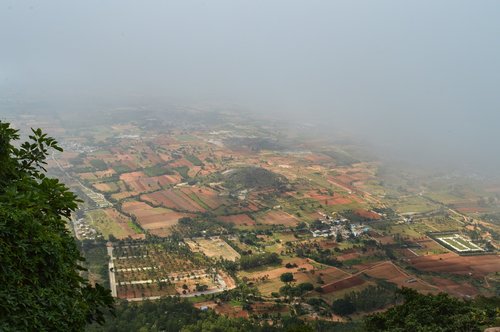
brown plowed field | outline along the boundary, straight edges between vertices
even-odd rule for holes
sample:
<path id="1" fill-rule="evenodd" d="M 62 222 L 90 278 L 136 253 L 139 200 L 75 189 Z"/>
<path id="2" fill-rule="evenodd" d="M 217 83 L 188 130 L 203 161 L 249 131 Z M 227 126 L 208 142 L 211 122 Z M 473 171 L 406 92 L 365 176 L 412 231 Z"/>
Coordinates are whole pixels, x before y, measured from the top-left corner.
<path id="1" fill-rule="evenodd" d="M 462 213 L 475 213 L 484 212 L 488 211 L 488 208 L 479 206 L 477 202 L 461 202 L 459 203 L 455 203 L 451 204 L 452 208 Z"/>
<path id="2" fill-rule="evenodd" d="M 157 181 L 163 186 L 170 184 L 176 184 L 181 182 L 181 178 L 180 175 L 176 174 L 174 175 L 163 175 L 149 178 L 156 181 Z"/>
<path id="3" fill-rule="evenodd" d="M 144 173 L 140 171 L 138 171 L 134 172 L 124 173 L 120 175 L 120 180 L 127 182 L 127 181 L 131 181 L 135 180 L 139 178 L 143 178 L 147 177 Z"/>
<path id="4" fill-rule="evenodd" d="M 153 204 L 160 205 L 170 208 L 175 209 L 193 212 L 204 212 L 206 211 L 203 207 L 181 191 L 174 189 L 169 189 L 143 195 L 142 194 L 141 199 L 152 202 Z"/>
<path id="5" fill-rule="evenodd" d="M 227 222 L 232 223 L 236 225 L 247 225 L 251 226 L 255 225 L 255 221 L 245 214 L 237 214 L 239 215 L 221 216 L 217 218 L 223 222 Z"/>
<path id="6" fill-rule="evenodd" d="M 123 181 L 134 191 L 141 192 L 159 190 L 163 186 L 180 182 L 180 175 L 164 175 L 152 177 L 148 177 L 142 172 L 133 172 L 129 173 L 121 174 L 120 179 Z"/>
<path id="7" fill-rule="evenodd" d="M 186 196 L 200 200 L 202 202 L 211 209 L 216 209 L 220 206 L 227 202 L 219 196 L 217 192 L 209 188 L 194 187 L 188 188 L 186 187 L 179 190 L 186 195 Z"/>
<path id="8" fill-rule="evenodd" d="M 122 192 L 114 194 L 111 195 L 112 198 L 117 200 L 121 200 L 129 197 L 138 195 L 140 193 L 129 191 L 124 191 L 126 192 Z"/>
<path id="9" fill-rule="evenodd" d="M 187 160 L 183 158 L 178 160 L 177 160 L 174 162 L 170 163 L 170 166 L 173 167 L 179 167 L 186 166 L 190 168 L 190 170 L 193 166 L 193 164 Z"/>
<path id="10" fill-rule="evenodd" d="M 358 258 L 362 256 L 362 253 L 356 252 L 350 252 L 352 253 L 347 253 L 337 256 L 337 259 L 342 262 L 345 261 L 354 259 Z"/>
<path id="11" fill-rule="evenodd" d="M 361 217 L 374 220 L 378 220 L 382 217 L 378 214 L 374 212 L 363 209 L 358 209 L 354 211 L 355 214 Z"/>
<path id="12" fill-rule="evenodd" d="M 111 192 L 115 190 L 116 189 L 116 185 L 114 185 L 114 186 L 107 183 L 96 183 L 98 184 L 93 184 L 93 187 L 98 190 L 104 192 Z"/>
<path id="13" fill-rule="evenodd" d="M 328 194 L 319 194 L 316 192 L 312 191 L 308 193 L 305 196 L 316 200 L 321 203 L 327 205 L 343 205 L 352 203 L 352 200 L 348 198 L 337 195 L 339 194 L 334 194 L 334 196 L 332 196 Z"/>
<path id="14" fill-rule="evenodd" d="M 298 220 L 293 216 L 283 211 L 270 211 L 263 215 L 262 217 L 258 218 L 258 222 L 263 224 L 272 225 L 279 225 L 279 224 L 287 226 L 295 226 L 298 222 Z"/>
<path id="15" fill-rule="evenodd" d="M 127 202 L 123 203 L 122 207 L 125 212 L 135 215 L 140 225 L 145 229 L 151 230 L 169 227 L 176 224 L 179 218 L 191 215 L 180 213 L 170 210 L 163 208 L 154 208 L 143 202 L 132 201 L 134 202 Z"/>
<path id="16" fill-rule="evenodd" d="M 255 202 L 249 201 L 247 206 L 241 206 L 240 209 L 242 211 L 254 212 L 260 210 L 260 206 Z"/>
<path id="17" fill-rule="evenodd" d="M 314 277 L 320 276 L 323 281 L 327 284 L 335 282 L 343 279 L 349 276 L 349 274 L 337 268 L 333 267 L 327 267 L 329 268 L 314 271 Z M 296 278 L 300 283 L 300 277 L 298 277 L 298 273 Z M 310 273 L 312 272 L 308 272 L 306 273 Z"/>
<path id="18" fill-rule="evenodd" d="M 323 293 L 327 294 L 332 292 L 334 291 L 338 291 L 342 290 L 361 285 L 366 282 L 360 277 L 356 276 L 352 276 L 347 278 L 322 286 Z"/>
<path id="19" fill-rule="evenodd" d="M 179 183 L 181 179 L 178 174 L 174 175 L 164 175 L 152 177 L 148 177 L 147 175 L 142 172 L 138 171 L 139 172 L 133 172 L 121 174 L 119 178 L 123 181 L 134 191 L 140 192 L 158 190 L 162 188 L 160 187 L 166 185 Z"/>
<path id="20" fill-rule="evenodd" d="M 218 314 L 234 318 L 243 318 L 248 319 L 249 315 L 248 311 L 244 310 L 243 310 L 241 306 L 232 306 L 232 305 L 228 303 L 224 303 L 216 306 L 214 310 Z"/>
<path id="21" fill-rule="evenodd" d="M 413 277 L 413 276 L 407 274 L 403 271 L 397 267 L 391 262 L 387 261 L 362 271 L 362 273 L 374 278 L 381 279 L 391 282 L 398 285 L 400 287 L 407 287 L 415 289 L 420 291 L 424 291 L 431 292 L 436 290 L 435 288 L 430 286 L 422 281 Z M 410 280 L 416 280 L 412 282 L 407 282 Z"/>
<path id="22" fill-rule="evenodd" d="M 452 280 L 447 279 L 438 277 L 433 277 L 431 283 L 438 287 L 443 291 L 450 294 L 457 296 L 463 297 L 465 296 L 469 296 L 473 297 L 479 294 L 478 290 L 473 286 L 469 283 L 465 282 L 466 283 L 459 283 Z"/>
<path id="23" fill-rule="evenodd" d="M 454 253 L 445 253 L 447 254 L 429 255 L 416 257 L 410 260 L 411 264 L 417 269 L 425 271 L 451 273 L 465 275 L 470 274 L 474 277 L 481 278 L 490 273 L 500 272 L 500 256 L 496 255 L 486 255 L 464 256 L 460 256 Z"/>

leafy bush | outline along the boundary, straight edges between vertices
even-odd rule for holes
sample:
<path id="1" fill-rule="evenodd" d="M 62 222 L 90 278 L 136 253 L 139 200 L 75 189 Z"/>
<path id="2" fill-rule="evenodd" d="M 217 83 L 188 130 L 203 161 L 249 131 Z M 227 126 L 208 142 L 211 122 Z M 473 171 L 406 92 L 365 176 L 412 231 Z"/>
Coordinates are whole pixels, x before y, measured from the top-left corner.
<path id="1" fill-rule="evenodd" d="M 70 234 L 66 226 L 66 221 L 77 208 L 77 197 L 56 179 L 46 178 L 44 166 L 50 149 L 62 151 L 54 139 L 46 136 L 40 129 L 34 130 L 29 142 L 25 142 L 18 147 L 11 142 L 19 139 L 19 134 L 6 123 L 0 122 L 0 253 L 1 260 L 0 286 L 0 331 L 69 331 L 82 330 L 87 323 L 92 321 L 103 322 L 105 308 L 112 310 L 113 302 L 110 291 L 97 284 L 93 286 L 80 276 L 78 270 L 82 269 L 79 262 L 83 261 L 74 239 Z"/>

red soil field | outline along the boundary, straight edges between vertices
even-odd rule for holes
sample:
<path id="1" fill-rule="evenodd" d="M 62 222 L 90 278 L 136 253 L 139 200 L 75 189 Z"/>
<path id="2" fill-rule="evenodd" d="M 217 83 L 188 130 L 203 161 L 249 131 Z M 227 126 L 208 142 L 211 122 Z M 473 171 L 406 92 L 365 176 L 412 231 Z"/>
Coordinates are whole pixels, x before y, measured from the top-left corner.
<path id="1" fill-rule="evenodd" d="M 334 197 L 333 199 L 328 201 L 328 205 L 341 205 L 348 204 L 352 203 L 352 200 L 348 198 L 344 197 Z"/>
<path id="2" fill-rule="evenodd" d="M 356 180 L 348 175 L 342 174 L 344 175 L 335 176 L 335 180 L 337 180 L 337 181 L 347 185 L 351 185 L 352 182 Z"/>
<path id="3" fill-rule="evenodd" d="M 162 208 L 154 208 L 143 202 L 136 202 L 124 202 L 122 206 L 123 210 L 128 213 L 132 214 L 136 216 L 139 223 L 144 228 L 150 230 L 164 228 L 172 226 L 176 224 L 179 218 L 180 218 L 192 215 L 180 213 L 166 209 Z"/>
<path id="4" fill-rule="evenodd" d="M 341 205 L 348 204 L 352 203 L 352 200 L 348 198 L 337 195 L 339 194 L 334 194 L 334 196 L 332 196 L 326 193 L 319 194 L 315 191 L 311 191 L 307 193 L 306 192 L 305 196 L 316 200 L 322 204 L 329 205 Z"/>
<path id="5" fill-rule="evenodd" d="M 329 268 L 314 271 L 314 275 L 316 276 L 320 276 L 323 280 L 327 284 L 344 279 L 350 275 L 346 272 L 334 267 L 327 267 Z"/>
<path id="6" fill-rule="evenodd" d="M 260 206 L 257 203 L 249 201 L 247 206 L 243 207 L 243 206 L 239 209 L 242 211 L 254 212 L 260 210 Z"/>
<path id="7" fill-rule="evenodd" d="M 98 190 L 104 192 L 109 192 L 113 190 L 113 189 L 109 184 L 105 183 L 96 183 L 98 184 L 93 184 L 93 187 Z"/>
<path id="8" fill-rule="evenodd" d="M 332 283 L 330 283 L 321 287 L 323 292 L 323 293 L 327 294 L 336 291 L 338 291 L 364 284 L 365 282 L 363 279 L 357 276 L 352 276 Z"/>
<path id="9" fill-rule="evenodd" d="M 289 309 L 285 306 L 283 306 L 277 310 L 276 311 L 275 303 L 263 302 L 252 303 L 252 313 L 262 314 L 271 312 L 276 313 L 274 312 L 279 312 L 283 313 L 288 311 Z"/>
<path id="10" fill-rule="evenodd" d="M 124 199 L 129 197 L 138 195 L 140 193 L 128 191 L 124 191 L 126 192 L 115 193 L 117 194 L 112 194 L 111 197 L 117 200 L 119 200 Z"/>
<path id="11" fill-rule="evenodd" d="M 355 190 L 355 188 L 354 188 L 350 185 L 338 180 L 337 177 L 328 176 L 327 179 L 327 181 L 336 186 L 340 187 L 345 190 L 348 191 L 354 192 Z"/>
<path id="12" fill-rule="evenodd" d="M 462 213 L 473 213 L 484 212 L 488 211 L 488 208 L 479 206 L 476 202 L 464 202 L 460 203 L 455 203 L 451 205 L 453 209 L 454 209 Z"/>
<path id="13" fill-rule="evenodd" d="M 417 269 L 425 271 L 450 273 L 464 275 L 470 275 L 476 278 L 482 278 L 489 273 L 500 272 L 500 256 L 495 254 L 489 255 L 460 256 L 454 253 L 447 253 L 444 254 L 421 256 L 410 259 L 411 264 Z"/>
<path id="14" fill-rule="evenodd" d="M 397 267 L 391 262 L 387 261 L 373 266 L 361 272 L 374 278 L 386 280 L 396 284 L 400 287 L 407 287 L 415 289 L 421 291 L 435 291 L 436 289 L 418 279 L 414 278 L 413 276 L 409 275 Z M 410 279 L 414 279 L 417 281 L 409 283 L 408 280 L 412 280 Z"/>
<path id="15" fill-rule="evenodd" d="M 396 242 L 395 241 L 393 237 L 388 235 L 386 236 L 377 237 L 376 240 L 380 242 L 380 243 L 384 245 L 388 244 L 392 244 Z"/>
<path id="16" fill-rule="evenodd" d="M 370 219 L 374 220 L 378 220 L 382 217 L 378 214 L 374 212 L 363 209 L 358 209 L 354 211 L 355 214 L 361 217 Z"/>
<path id="17" fill-rule="evenodd" d="M 243 318 L 248 319 L 249 315 L 248 311 L 244 310 L 243 310 L 241 306 L 233 306 L 227 303 L 225 303 L 215 307 L 214 311 L 218 314 L 234 318 Z"/>
<path id="18" fill-rule="evenodd" d="M 469 283 L 465 282 L 466 283 L 459 283 L 452 280 L 447 279 L 438 277 L 432 277 L 432 284 L 438 287 L 443 291 L 452 295 L 462 297 L 470 296 L 473 297 L 479 294 L 479 291 L 473 286 Z"/>
<path id="19" fill-rule="evenodd" d="M 177 174 L 173 175 L 164 175 L 148 178 L 151 179 L 154 181 L 158 181 L 162 186 L 170 184 L 176 184 L 181 182 L 181 178 L 180 175 Z"/>
<path id="20" fill-rule="evenodd" d="M 295 226 L 298 222 L 297 218 L 283 211 L 277 211 L 273 210 L 273 211 L 268 212 L 258 219 L 259 223 L 271 225 L 275 225 L 279 224 L 287 226 Z"/>
<path id="21" fill-rule="evenodd" d="M 352 194 L 347 197 L 351 199 L 355 202 L 360 203 L 364 203 L 364 200 L 361 198 L 353 194 Z"/>
<path id="22" fill-rule="evenodd" d="M 212 209 L 216 209 L 220 206 L 227 202 L 223 198 L 219 197 L 217 192 L 209 188 L 193 187 L 189 188 L 185 187 L 179 190 L 187 196 L 191 197 L 195 196 L 207 206 Z"/>
<path id="23" fill-rule="evenodd" d="M 179 167 L 186 166 L 190 168 L 191 169 L 194 165 L 187 160 L 183 158 L 169 164 L 171 165 L 169 166 L 174 167 Z"/>
<path id="24" fill-rule="evenodd" d="M 206 210 L 196 202 L 187 195 L 180 190 L 174 189 L 169 189 L 143 195 L 142 194 L 141 199 L 151 202 L 156 205 L 161 205 L 169 208 L 192 212 L 205 212 Z"/>
<path id="25" fill-rule="evenodd" d="M 331 158 L 327 156 L 313 153 L 311 153 L 303 156 L 304 159 L 311 162 L 316 163 L 326 162 L 331 161 Z"/>
<path id="26" fill-rule="evenodd" d="M 362 256 L 362 254 L 357 252 L 353 252 L 351 253 L 347 253 L 337 256 L 337 259 L 340 261 L 344 261 L 358 258 Z"/>
<path id="27" fill-rule="evenodd" d="M 232 223 L 236 225 L 247 225 L 251 226 L 255 225 L 255 221 L 245 214 L 237 214 L 239 215 L 223 216 L 218 217 L 218 219 L 224 222 L 227 222 Z"/>
<path id="28" fill-rule="evenodd" d="M 338 247 L 338 243 L 333 240 L 330 240 L 326 238 L 324 238 L 319 241 L 319 246 L 323 249 L 329 249 L 333 248 Z"/>
<path id="29" fill-rule="evenodd" d="M 120 176 L 120 179 L 126 183 L 134 191 L 141 192 L 159 190 L 163 186 L 170 184 L 180 183 L 180 176 L 176 174 L 177 175 L 164 175 L 153 177 L 148 177 L 142 172 L 132 172 L 130 173 L 125 173 Z"/>
<path id="30" fill-rule="evenodd" d="M 120 180 L 125 181 L 123 182 L 128 182 L 136 180 L 140 178 L 144 178 L 147 177 L 144 173 L 140 171 L 135 171 L 137 172 L 124 173 L 120 175 Z"/>

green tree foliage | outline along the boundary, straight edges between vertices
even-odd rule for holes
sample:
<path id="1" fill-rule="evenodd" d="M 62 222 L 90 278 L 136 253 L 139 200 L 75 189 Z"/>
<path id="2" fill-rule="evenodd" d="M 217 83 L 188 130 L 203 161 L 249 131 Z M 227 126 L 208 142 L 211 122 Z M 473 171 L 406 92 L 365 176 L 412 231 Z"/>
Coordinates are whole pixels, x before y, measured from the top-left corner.
<path id="1" fill-rule="evenodd" d="M 40 129 L 34 130 L 29 141 L 17 147 L 12 142 L 19 139 L 19 134 L 6 123 L 0 123 L 0 302 L 0 331 L 81 331 L 87 323 L 94 321 L 103 322 L 104 310 L 113 308 L 113 300 L 109 291 L 98 285 L 92 286 L 79 275 L 81 257 L 74 240 L 67 229 L 65 220 L 77 207 L 77 197 L 57 180 L 46 177 L 44 167 L 49 149 L 62 150 L 54 139 L 46 136 Z"/>
<path id="2" fill-rule="evenodd" d="M 255 188 L 256 189 L 272 189 L 280 191 L 285 191 L 288 184 L 287 179 L 283 176 L 272 172 L 263 168 L 257 167 L 241 167 L 233 170 L 222 177 L 226 187 L 234 190 L 249 189 Z"/>
<path id="3" fill-rule="evenodd" d="M 143 171 L 146 175 L 151 177 L 165 175 L 174 175 L 175 173 L 174 171 L 165 164 L 159 164 L 152 166 L 143 168 Z"/>
<path id="4" fill-rule="evenodd" d="M 342 267 L 343 263 L 336 258 L 332 253 L 331 249 L 325 249 L 317 248 L 313 249 L 307 248 L 298 248 L 295 250 L 298 257 L 305 258 L 309 258 L 318 262 L 324 264 L 336 267 Z"/>
<path id="5" fill-rule="evenodd" d="M 141 303 L 131 303 L 124 301 L 117 305 L 116 312 L 116 317 L 108 317 L 105 324 L 101 326 L 92 325 L 87 328 L 87 331 L 107 331 L 111 332 L 128 331 L 140 331 L 141 329 L 147 331 L 179 331 L 185 326 L 195 324 L 197 320 L 201 318 L 201 312 L 195 308 L 188 302 L 177 297 L 166 297 L 156 301 L 144 301 Z"/>
<path id="6" fill-rule="evenodd" d="M 295 297 L 300 297 L 309 291 L 313 291 L 314 287 L 311 283 L 301 283 L 296 286 L 291 286 L 293 285 L 288 284 L 280 288 L 280 293 L 286 296 Z"/>
<path id="7" fill-rule="evenodd" d="M 98 159 L 92 159 L 94 160 L 90 160 L 90 162 L 94 169 L 98 171 L 102 171 L 107 169 L 108 167 L 106 163 L 102 160 Z"/>
<path id="8" fill-rule="evenodd" d="M 264 331 L 259 325 L 253 323 L 248 320 L 244 319 L 234 319 L 228 318 L 224 316 L 220 316 L 213 314 L 209 314 L 203 319 L 199 320 L 194 324 L 187 326 L 183 327 L 181 331 L 184 332 L 230 332 L 253 331 Z"/>
<path id="9" fill-rule="evenodd" d="M 241 257 L 240 261 L 240 265 L 243 270 L 245 270 L 265 265 L 274 264 L 278 264 L 282 261 L 276 253 L 263 253 L 259 254 L 247 255 Z"/>
<path id="10" fill-rule="evenodd" d="M 298 288 L 305 292 L 310 291 L 312 291 L 314 288 L 313 284 L 308 282 L 304 282 L 306 283 L 301 283 L 296 287 L 300 287 Z"/>
<path id="11" fill-rule="evenodd" d="M 356 311 L 368 312 L 381 309 L 395 303 L 397 299 L 396 293 L 398 289 L 396 285 L 385 281 L 379 281 L 376 286 L 369 286 L 360 291 L 354 291 L 349 293 L 344 296 L 344 299 L 354 305 Z"/>
<path id="12" fill-rule="evenodd" d="M 195 166 L 202 166 L 204 165 L 202 161 L 197 157 L 196 156 L 191 154 L 187 154 L 186 156 L 185 154 L 185 158 Z"/>
<path id="13" fill-rule="evenodd" d="M 204 311 L 198 310 L 189 302 L 178 297 L 167 297 L 152 301 L 145 301 L 141 303 L 131 303 L 124 301 L 117 306 L 116 317 L 109 317 L 103 327 L 91 325 L 87 328 L 87 332 L 99 331 L 108 332 L 137 331 L 146 331 L 157 332 L 161 331 L 176 332 L 232 332 L 293 332 L 332 331 L 332 325 L 328 323 L 321 324 L 320 329 L 318 322 L 307 323 L 295 317 L 281 317 L 276 319 L 275 324 L 271 325 L 259 318 L 230 318 L 218 315 L 212 310 Z"/>
<path id="14" fill-rule="evenodd" d="M 335 314 L 343 316 L 349 315 L 353 313 L 356 309 L 354 305 L 349 301 L 345 299 L 337 299 L 339 300 L 335 300 L 332 304 L 332 309 Z"/>
<path id="15" fill-rule="evenodd" d="M 283 273 L 280 277 L 280 280 L 285 283 L 288 283 L 293 281 L 294 279 L 293 273 L 289 272 L 285 272 L 287 273 Z"/>
<path id="16" fill-rule="evenodd" d="M 365 320 L 365 327 L 366 331 L 439 331 L 447 332 L 472 331 L 482 331 L 483 327 L 493 323 L 498 317 L 498 298 L 490 300 L 472 301 L 465 301 L 451 297 L 445 293 L 441 293 L 437 295 L 422 295 L 411 289 L 405 288 L 401 292 L 405 300 L 404 304 L 394 307 L 382 313 L 378 313 L 367 317 Z"/>

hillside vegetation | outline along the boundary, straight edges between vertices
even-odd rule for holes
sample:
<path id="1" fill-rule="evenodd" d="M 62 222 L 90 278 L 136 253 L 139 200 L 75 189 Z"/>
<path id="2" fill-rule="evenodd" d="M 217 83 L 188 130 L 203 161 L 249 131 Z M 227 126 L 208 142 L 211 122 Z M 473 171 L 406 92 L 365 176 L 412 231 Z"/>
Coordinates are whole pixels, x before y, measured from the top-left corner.
<path id="1" fill-rule="evenodd" d="M 286 189 L 288 182 L 285 177 L 260 167 L 243 167 L 230 170 L 222 174 L 222 179 L 226 187 L 234 190 L 251 189 L 269 189 L 282 190 Z"/>

